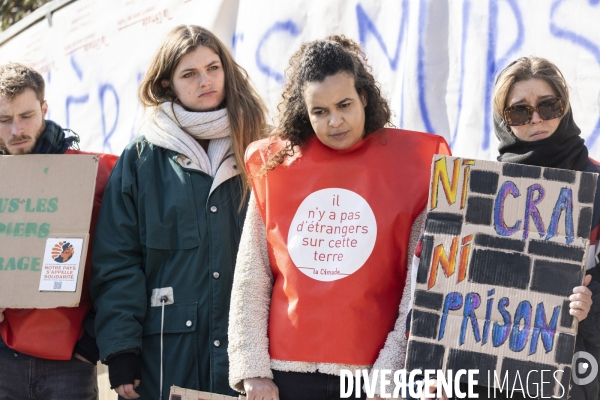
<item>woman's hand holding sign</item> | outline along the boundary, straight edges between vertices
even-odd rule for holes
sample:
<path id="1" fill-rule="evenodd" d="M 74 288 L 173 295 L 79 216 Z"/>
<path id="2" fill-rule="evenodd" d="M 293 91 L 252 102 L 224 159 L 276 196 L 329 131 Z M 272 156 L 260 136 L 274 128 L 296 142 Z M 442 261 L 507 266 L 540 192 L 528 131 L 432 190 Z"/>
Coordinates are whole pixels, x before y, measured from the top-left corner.
<path id="1" fill-rule="evenodd" d="M 265 378 L 252 378 L 250 379 L 245 379 L 243 383 L 246 394 L 246 400 L 279 400 L 279 391 L 277 387 L 271 379 Z"/>
<path id="2" fill-rule="evenodd" d="M 573 288 L 573 294 L 569 297 L 570 303 L 570 315 L 571 315 L 577 318 L 579 322 L 583 321 L 587 317 L 591 307 L 592 303 L 592 295 L 591 291 L 587 287 L 592 279 L 592 275 L 587 275 L 584 280 L 584 285 Z"/>
<path id="3" fill-rule="evenodd" d="M 127 384 L 121 385 L 114 389 L 117 393 L 120 396 L 126 399 L 136 399 L 140 397 L 140 396 L 135 390 L 135 389 L 141 382 L 142 381 L 136 379 L 134 384 Z"/>

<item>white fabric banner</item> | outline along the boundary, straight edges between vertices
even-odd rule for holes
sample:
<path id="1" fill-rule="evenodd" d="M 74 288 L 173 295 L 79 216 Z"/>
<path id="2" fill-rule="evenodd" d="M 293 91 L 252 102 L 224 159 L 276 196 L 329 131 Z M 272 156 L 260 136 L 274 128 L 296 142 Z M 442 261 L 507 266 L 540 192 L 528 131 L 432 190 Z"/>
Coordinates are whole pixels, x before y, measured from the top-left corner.
<path id="1" fill-rule="evenodd" d="M 600 37 L 597 26 L 600 19 L 600 0 L 291 0 L 285 1 L 263 0 L 77 0 L 55 11 L 49 19 L 42 19 L 8 40 L 0 34 L 0 63 L 14 61 L 26 63 L 41 71 L 47 81 L 47 98 L 50 108 L 50 119 L 81 134 L 83 150 L 119 153 L 135 136 L 143 112 L 137 100 L 137 87 L 155 51 L 169 30 L 178 24 L 199 24 L 212 30 L 234 51 L 237 62 L 245 68 L 274 116 L 281 92 L 288 59 L 301 43 L 334 34 L 344 34 L 360 42 L 365 50 L 377 79 L 394 112 L 393 123 L 398 127 L 443 135 L 450 144 L 455 155 L 483 159 L 495 159 L 497 144 L 492 125 L 491 93 L 496 74 L 519 56 L 534 55 L 548 58 L 562 70 L 571 88 L 571 101 L 575 117 L 593 157 L 600 158 Z"/>

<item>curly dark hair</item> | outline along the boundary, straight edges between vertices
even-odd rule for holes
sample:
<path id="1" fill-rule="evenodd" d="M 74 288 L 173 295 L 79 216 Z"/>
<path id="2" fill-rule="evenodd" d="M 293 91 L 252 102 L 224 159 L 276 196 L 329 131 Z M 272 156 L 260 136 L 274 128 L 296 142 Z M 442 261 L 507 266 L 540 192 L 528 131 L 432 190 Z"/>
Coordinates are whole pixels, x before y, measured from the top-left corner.
<path id="1" fill-rule="evenodd" d="M 280 124 L 272 131 L 272 135 L 277 135 L 286 142 L 286 146 L 271 156 L 265 166 L 265 171 L 272 169 L 283 162 L 285 158 L 293 156 L 297 150 L 303 146 L 314 132 L 312 128 L 303 95 L 305 84 L 309 82 L 322 82 L 328 77 L 344 71 L 354 77 L 355 87 L 358 94 L 364 97 L 367 103 L 365 110 L 365 136 L 370 134 L 390 124 L 391 113 L 388 102 L 382 95 L 378 84 L 375 80 L 367 63 L 367 58 L 358 43 L 342 35 L 333 35 L 321 40 L 304 43 L 296 53 L 291 57 L 286 73 L 287 80 L 282 96 L 283 100 L 278 106 Z"/>

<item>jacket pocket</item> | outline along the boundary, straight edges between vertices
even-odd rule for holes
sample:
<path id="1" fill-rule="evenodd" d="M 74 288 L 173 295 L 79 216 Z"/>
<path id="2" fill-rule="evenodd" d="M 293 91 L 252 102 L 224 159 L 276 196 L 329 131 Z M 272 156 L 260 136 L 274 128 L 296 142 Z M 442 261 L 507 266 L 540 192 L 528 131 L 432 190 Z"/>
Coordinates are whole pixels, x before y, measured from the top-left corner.
<path id="1" fill-rule="evenodd" d="M 163 333 L 167 334 L 174 333 L 186 333 L 195 331 L 197 323 L 197 302 L 191 303 L 172 304 L 164 306 L 164 316 Z M 143 323 L 143 336 L 156 334 L 160 334 L 161 330 L 161 323 L 162 307 L 149 307 L 147 313 L 146 317 Z"/>
<path id="2" fill-rule="evenodd" d="M 146 318 L 143 323 L 142 344 L 142 350 L 140 354 L 142 378 L 143 398 L 152 398 L 147 394 L 154 394 L 159 392 L 160 365 L 162 360 L 164 378 L 162 390 L 164 399 L 168 398 L 169 388 L 174 385 L 182 387 L 199 388 L 199 365 L 197 329 L 197 312 L 198 302 L 165 305 L 164 310 L 163 342 L 161 345 L 161 321 L 162 307 L 149 307 Z"/>

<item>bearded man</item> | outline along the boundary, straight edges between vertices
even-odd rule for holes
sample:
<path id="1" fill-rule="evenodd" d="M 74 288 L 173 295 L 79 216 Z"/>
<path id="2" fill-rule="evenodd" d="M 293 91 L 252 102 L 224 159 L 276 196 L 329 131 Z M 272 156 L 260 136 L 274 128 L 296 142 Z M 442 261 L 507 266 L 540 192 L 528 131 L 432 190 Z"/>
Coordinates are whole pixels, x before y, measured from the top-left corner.
<path id="1" fill-rule="evenodd" d="M 92 305 L 88 288 L 92 253 L 90 247 L 85 268 L 83 288 L 79 306 L 71 308 L 35 309 L 0 309 L 0 398 L 18 399 L 79 400 L 98 399 L 96 368 L 99 355 L 95 340 Z M 7 155 L 42 154 L 90 154 L 78 150 L 79 137 L 71 131 L 62 128 L 56 123 L 45 118 L 49 106 L 44 99 L 45 85 L 43 78 L 38 72 L 22 64 L 12 63 L 0 66 L 0 154 Z M 105 187 L 117 157 L 113 155 L 98 154 L 99 162 L 90 232 L 90 244 Z"/>

